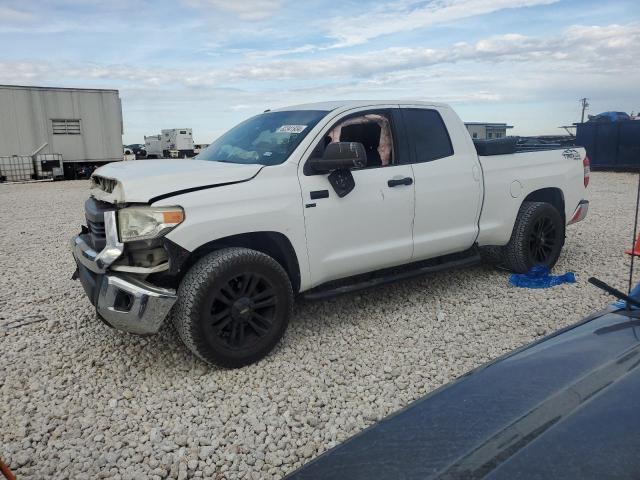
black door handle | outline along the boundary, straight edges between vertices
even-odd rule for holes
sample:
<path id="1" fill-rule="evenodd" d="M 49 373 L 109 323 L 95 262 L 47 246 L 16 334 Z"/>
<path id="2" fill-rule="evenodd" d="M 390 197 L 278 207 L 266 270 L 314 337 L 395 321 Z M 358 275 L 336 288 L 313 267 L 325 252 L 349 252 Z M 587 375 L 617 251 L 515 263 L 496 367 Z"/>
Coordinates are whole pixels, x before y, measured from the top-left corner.
<path id="1" fill-rule="evenodd" d="M 387 182 L 389 187 L 395 187 L 401 185 L 410 185 L 413 183 L 413 179 L 410 177 L 404 177 L 406 178 L 398 179 L 392 179 Z"/>
<path id="2" fill-rule="evenodd" d="M 327 198 L 329 198 L 329 191 L 327 190 L 318 190 L 316 191 L 311 191 L 310 194 L 310 199 L 313 200 Z"/>

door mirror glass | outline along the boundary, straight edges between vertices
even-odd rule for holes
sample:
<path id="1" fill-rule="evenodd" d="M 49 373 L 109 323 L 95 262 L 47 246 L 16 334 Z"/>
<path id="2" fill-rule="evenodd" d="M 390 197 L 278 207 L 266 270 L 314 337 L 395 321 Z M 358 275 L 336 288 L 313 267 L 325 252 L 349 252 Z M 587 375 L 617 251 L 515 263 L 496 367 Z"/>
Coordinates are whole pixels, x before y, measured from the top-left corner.
<path id="1" fill-rule="evenodd" d="M 363 144 L 358 142 L 335 142 L 327 145 L 324 151 L 322 158 L 316 158 L 310 159 L 310 165 L 316 173 L 322 173 L 330 172 L 336 170 L 348 170 L 352 168 L 363 168 L 367 166 L 367 155 Z"/>

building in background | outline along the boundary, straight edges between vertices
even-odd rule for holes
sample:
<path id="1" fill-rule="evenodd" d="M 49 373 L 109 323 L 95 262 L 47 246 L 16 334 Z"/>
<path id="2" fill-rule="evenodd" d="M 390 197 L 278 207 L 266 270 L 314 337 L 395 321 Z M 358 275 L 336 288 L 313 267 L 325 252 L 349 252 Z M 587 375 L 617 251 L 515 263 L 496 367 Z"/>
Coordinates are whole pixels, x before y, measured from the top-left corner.
<path id="1" fill-rule="evenodd" d="M 473 139 L 489 139 L 502 138 L 506 137 L 506 130 L 514 127 L 503 123 L 470 122 L 465 122 L 465 125 L 470 134 Z"/>
<path id="2" fill-rule="evenodd" d="M 0 85 L 0 157 L 31 156 L 35 160 L 38 155 L 50 154 L 61 155 L 64 166 L 64 173 L 67 178 L 76 178 L 79 173 L 108 162 L 123 160 L 122 136 L 123 131 L 122 108 L 118 90 L 43 87 Z"/>

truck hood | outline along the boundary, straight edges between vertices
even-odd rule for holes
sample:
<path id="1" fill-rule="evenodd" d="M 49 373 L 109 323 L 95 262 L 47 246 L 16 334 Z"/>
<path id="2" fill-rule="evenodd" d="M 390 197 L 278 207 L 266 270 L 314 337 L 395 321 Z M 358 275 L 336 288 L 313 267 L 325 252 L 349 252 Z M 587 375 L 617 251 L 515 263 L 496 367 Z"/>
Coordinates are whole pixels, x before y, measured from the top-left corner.
<path id="1" fill-rule="evenodd" d="M 93 173 L 90 194 L 98 200 L 113 203 L 146 203 L 170 196 L 197 190 L 250 180 L 262 169 L 264 165 L 250 164 L 236 164 L 210 161 L 192 160 L 140 160 L 138 161 L 114 162 L 99 168 Z"/>

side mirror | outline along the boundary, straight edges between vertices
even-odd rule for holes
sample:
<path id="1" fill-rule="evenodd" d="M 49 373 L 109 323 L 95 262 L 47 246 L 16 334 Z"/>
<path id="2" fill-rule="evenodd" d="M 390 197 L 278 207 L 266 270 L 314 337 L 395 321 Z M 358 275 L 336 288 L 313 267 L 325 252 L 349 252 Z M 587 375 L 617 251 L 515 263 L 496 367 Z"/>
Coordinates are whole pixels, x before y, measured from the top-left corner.
<path id="1" fill-rule="evenodd" d="M 362 143 L 356 142 L 337 142 L 328 144 L 324 151 L 322 158 L 314 158 L 310 159 L 310 165 L 315 172 L 322 173 L 330 172 L 336 170 L 348 170 L 352 168 L 364 168 L 367 164 L 367 158 L 366 151 Z"/>

